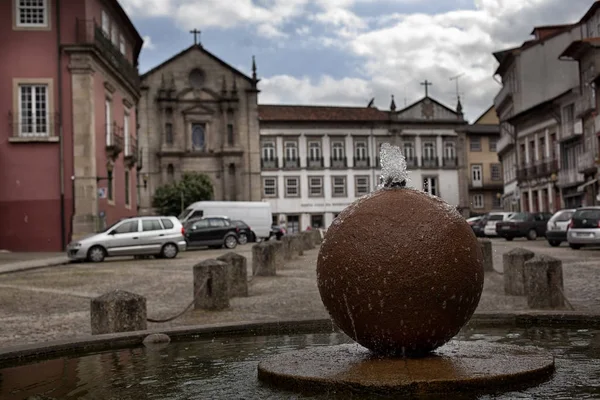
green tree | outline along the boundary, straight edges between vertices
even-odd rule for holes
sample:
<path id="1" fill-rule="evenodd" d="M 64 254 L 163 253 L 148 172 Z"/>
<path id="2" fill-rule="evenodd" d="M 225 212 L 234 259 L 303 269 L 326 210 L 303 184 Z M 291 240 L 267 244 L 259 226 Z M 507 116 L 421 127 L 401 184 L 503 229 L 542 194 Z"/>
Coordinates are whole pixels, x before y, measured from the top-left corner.
<path id="1" fill-rule="evenodd" d="M 178 216 L 182 211 L 182 204 L 184 209 L 193 203 L 199 201 L 211 200 L 213 197 L 213 187 L 208 177 L 204 174 L 193 172 L 186 172 L 179 181 L 161 186 L 156 191 L 152 200 L 152 205 L 160 215 Z"/>

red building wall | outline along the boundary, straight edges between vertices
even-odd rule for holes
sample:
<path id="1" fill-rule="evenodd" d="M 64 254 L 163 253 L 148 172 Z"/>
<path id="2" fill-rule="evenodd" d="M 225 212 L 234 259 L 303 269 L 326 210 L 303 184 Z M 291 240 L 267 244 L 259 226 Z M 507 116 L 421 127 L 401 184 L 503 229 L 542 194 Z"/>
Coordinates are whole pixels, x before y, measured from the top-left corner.
<path id="1" fill-rule="evenodd" d="M 61 57 L 61 79 L 59 79 L 59 55 L 57 39 L 57 26 L 60 30 L 60 40 L 62 44 L 76 44 L 77 20 L 96 20 L 100 26 L 102 7 L 114 7 L 106 10 L 117 23 L 122 23 L 114 10 L 119 4 L 115 1 L 101 2 L 97 0 L 60 0 L 60 25 L 56 13 L 57 0 L 48 0 L 50 29 L 37 30 L 13 29 L 13 22 L 15 13 L 13 0 L 0 1 L 0 50 L 7 61 L 0 64 L 0 145 L 0 248 L 15 251 L 62 251 L 71 234 L 71 221 L 74 203 L 71 177 L 73 176 L 72 93 L 68 54 L 63 53 Z M 12 141 L 13 123 L 18 120 L 18 110 L 15 106 L 15 95 L 14 82 L 19 79 L 42 79 L 51 84 L 52 89 L 49 94 L 53 105 L 50 116 L 53 138 L 45 141 Z M 137 214 L 136 181 L 135 167 L 130 172 L 131 208 L 125 207 L 123 153 L 115 163 L 115 204 L 111 205 L 100 199 L 98 209 L 106 213 L 109 224 L 121 217 Z M 98 175 L 106 177 L 106 159 L 104 131 L 104 100 L 95 102 L 95 120 L 98 144 L 97 153 Z M 105 91 L 104 82 L 107 71 L 102 70 L 95 73 L 95 99 L 104 98 Z M 122 127 L 123 105 L 121 93 L 116 90 L 113 115 Z M 60 143 L 57 138 L 62 131 L 64 189 L 61 197 L 60 166 Z M 134 39 L 126 29 L 120 29 L 128 40 L 128 57 L 132 59 Z M 136 121 L 135 108 L 132 106 L 130 131 L 132 135 L 131 143 L 135 143 Z M 61 225 L 61 203 L 64 217 Z M 136 99 L 129 98 L 134 104 Z M 62 118 L 57 117 L 60 111 Z"/>

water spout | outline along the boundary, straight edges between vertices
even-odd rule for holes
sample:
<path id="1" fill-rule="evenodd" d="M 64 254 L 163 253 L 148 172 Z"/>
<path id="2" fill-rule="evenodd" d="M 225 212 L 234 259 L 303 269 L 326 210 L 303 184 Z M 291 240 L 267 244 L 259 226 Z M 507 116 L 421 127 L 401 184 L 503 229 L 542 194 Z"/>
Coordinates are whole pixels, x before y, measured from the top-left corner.
<path id="1" fill-rule="evenodd" d="M 382 171 L 379 188 L 393 188 L 406 187 L 408 182 L 408 173 L 406 160 L 399 146 L 393 146 L 388 143 L 384 143 L 381 147 L 380 156 Z"/>

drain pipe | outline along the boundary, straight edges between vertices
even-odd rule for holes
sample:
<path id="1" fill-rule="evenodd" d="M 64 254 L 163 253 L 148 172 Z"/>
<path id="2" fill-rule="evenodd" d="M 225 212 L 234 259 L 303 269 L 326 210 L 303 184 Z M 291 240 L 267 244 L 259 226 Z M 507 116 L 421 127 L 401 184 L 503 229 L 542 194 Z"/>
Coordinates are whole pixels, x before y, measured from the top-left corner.
<path id="1" fill-rule="evenodd" d="M 59 144 L 59 170 L 60 192 L 60 211 L 61 243 L 61 250 L 65 250 L 66 246 L 65 239 L 66 230 L 65 221 L 65 193 L 64 170 L 64 154 L 63 115 L 62 108 L 63 104 L 62 71 L 61 33 L 60 14 L 60 0 L 55 0 L 56 19 L 55 24 L 56 29 L 57 51 L 57 73 L 58 71 L 57 79 L 59 112 L 58 116 Z"/>

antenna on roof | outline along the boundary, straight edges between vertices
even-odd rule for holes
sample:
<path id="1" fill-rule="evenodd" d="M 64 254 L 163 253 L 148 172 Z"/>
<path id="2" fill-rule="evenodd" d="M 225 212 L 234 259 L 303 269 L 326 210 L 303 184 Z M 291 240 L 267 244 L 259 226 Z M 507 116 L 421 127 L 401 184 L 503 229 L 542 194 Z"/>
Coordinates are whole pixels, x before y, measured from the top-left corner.
<path id="1" fill-rule="evenodd" d="M 465 73 L 461 73 L 461 74 L 454 76 L 450 78 L 450 81 L 455 81 L 456 87 L 456 91 L 457 101 L 460 101 L 459 81 L 459 80 L 464 74 Z"/>

